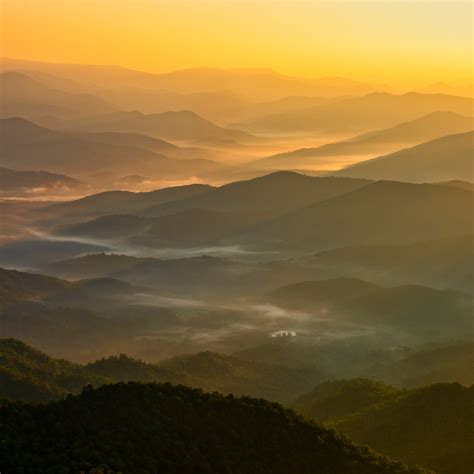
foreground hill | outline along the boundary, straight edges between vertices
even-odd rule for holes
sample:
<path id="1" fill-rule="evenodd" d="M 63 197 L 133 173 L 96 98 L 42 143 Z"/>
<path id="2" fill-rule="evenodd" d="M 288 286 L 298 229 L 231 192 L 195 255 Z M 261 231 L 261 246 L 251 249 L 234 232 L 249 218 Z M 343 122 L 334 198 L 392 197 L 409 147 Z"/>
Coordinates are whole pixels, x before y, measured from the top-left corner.
<path id="1" fill-rule="evenodd" d="M 5 404 L 0 410 L 4 425 L 0 437 L 0 458 L 5 469 L 12 471 L 19 470 L 46 469 L 53 471 L 77 472 L 103 463 L 114 471 L 131 472 L 188 472 L 275 473 L 350 472 L 354 474 L 414 473 L 423 471 L 406 467 L 375 454 L 366 448 L 356 447 L 328 430 L 304 421 L 278 405 L 256 399 L 227 397 L 216 394 L 207 394 L 180 386 L 129 383 L 102 387 L 96 390 L 87 389 L 79 396 L 42 406 Z"/>
<path id="2" fill-rule="evenodd" d="M 294 247 L 300 250 L 307 248 L 319 250 L 341 246 L 398 244 L 470 234 L 472 227 L 472 192 L 447 186 L 379 181 L 345 194 L 292 212 L 265 223 L 240 236 L 235 236 L 235 241 L 243 245 L 253 245 L 266 249 L 274 247 Z"/>
<path id="3" fill-rule="evenodd" d="M 425 143 L 384 156 L 376 158 L 353 165 L 334 173 L 335 175 L 380 180 L 390 180 L 412 182 L 435 182 L 457 180 L 465 180 L 472 181 L 474 177 L 473 171 L 474 159 L 474 131 L 465 133 L 445 136 Z"/>
<path id="4" fill-rule="evenodd" d="M 364 156 L 364 160 L 369 156 L 376 156 L 447 135 L 457 133 L 468 132 L 474 128 L 474 119 L 450 112 L 434 112 L 423 117 L 388 128 L 367 133 L 342 142 L 329 143 L 316 148 L 306 148 L 279 154 L 253 162 L 252 166 L 270 169 L 309 169 L 323 165 L 330 161 L 335 163 L 339 160 L 346 161 L 355 156 Z M 396 178 L 381 178 L 374 179 L 398 179 Z"/>

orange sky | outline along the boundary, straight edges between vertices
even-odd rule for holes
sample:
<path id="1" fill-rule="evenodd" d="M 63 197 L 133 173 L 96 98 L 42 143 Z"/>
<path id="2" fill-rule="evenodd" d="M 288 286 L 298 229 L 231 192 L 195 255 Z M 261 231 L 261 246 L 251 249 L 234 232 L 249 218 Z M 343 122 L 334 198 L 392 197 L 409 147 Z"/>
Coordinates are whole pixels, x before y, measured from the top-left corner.
<path id="1" fill-rule="evenodd" d="M 463 85 L 472 81 L 473 25 L 473 7 L 471 2 L 397 1 L 374 0 L 370 2 L 339 1 L 319 2 L 252 0 L 203 2 L 199 1 L 161 0 L 2 0 L 2 56 L 60 62 L 117 64 L 137 69 L 160 72 L 183 68 L 200 66 L 269 68 L 288 74 L 315 77 L 335 75 L 367 80 L 388 82 L 397 85 L 423 85 L 437 80 Z"/>

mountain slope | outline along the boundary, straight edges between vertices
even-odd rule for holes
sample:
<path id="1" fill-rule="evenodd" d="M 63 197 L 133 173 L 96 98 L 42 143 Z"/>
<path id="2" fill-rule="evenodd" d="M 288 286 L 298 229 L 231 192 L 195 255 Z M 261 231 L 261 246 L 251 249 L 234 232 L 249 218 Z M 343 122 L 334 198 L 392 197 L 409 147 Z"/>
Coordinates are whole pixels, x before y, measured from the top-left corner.
<path id="1" fill-rule="evenodd" d="M 179 186 L 160 189 L 155 191 L 134 193 L 126 191 L 108 191 L 101 193 L 91 195 L 77 200 L 55 204 L 44 209 L 44 213 L 50 213 L 56 216 L 69 219 L 75 217 L 84 219 L 90 217 L 103 216 L 103 215 L 123 213 L 132 213 L 169 202 L 181 201 L 187 198 L 196 198 L 202 193 L 206 193 L 214 188 L 210 185 L 193 184 L 191 185 Z"/>
<path id="2" fill-rule="evenodd" d="M 376 404 L 364 411 L 359 412 L 336 423 L 336 428 L 360 443 L 368 444 L 386 455 L 394 456 L 408 463 L 415 461 L 442 474 L 462 474 L 468 470 L 474 461 L 474 456 L 471 449 L 474 441 L 474 386 L 467 388 L 457 384 L 438 384 L 413 390 L 389 399 L 385 403 Z"/>
<path id="3" fill-rule="evenodd" d="M 473 301 L 470 295 L 447 290 L 436 290 L 431 288 L 406 284 L 398 287 L 384 288 L 355 279 L 339 278 L 331 280 L 301 282 L 276 289 L 269 296 L 271 301 L 284 307 L 317 312 L 322 309 L 335 318 L 369 322 L 412 334 L 419 334 L 436 338 L 437 331 L 442 331 L 445 336 L 461 337 L 473 335 L 471 320 L 471 315 Z"/>
<path id="4" fill-rule="evenodd" d="M 398 245 L 362 245 L 355 247 L 342 247 L 320 252 L 316 254 L 299 259 L 294 263 L 312 268 L 317 273 L 333 277 L 343 275 L 361 278 L 368 281 L 387 286 L 400 285 L 408 281 L 422 285 L 440 288 L 455 288 L 469 293 L 474 280 L 474 258 L 473 235 L 467 234 L 447 238 L 421 241 L 410 244 Z"/>
<path id="5" fill-rule="evenodd" d="M 91 465 L 106 464 L 114 471 L 131 472 L 141 470 L 152 472 L 208 472 L 271 473 L 350 472 L 354 474 L 417 473 L 417 469 L 409 470 L 403 466 L 376 455 L 367 449 L 354 446 L 323 428 L 303 421 L 278 405 L 255 399 L 226 397 L 216 394 L 208 394 L 178 386 L 128 383 L 102 387 L 97 390 L 85 390 L 80 396 L 44 406 L 12 405 L 6 404 L 0 410 L 5 425 L 0 435 L 0 458 L 6 470 L 40 468 L 55 470 L 67 466 L 76 473 Z"/>
<path id="6" fill-rule="evenodd" d="M 154 365 L 135 360 L 124 355 L 102 359 L 84 366 L 86 371 L 115 381 L 168 382 L 199 388 L 211 392 L 232 393 L 236 395 L 244 395 L 267 398 L 271 400 L 284 401 L 305 390 L 315 381 L 320 380 L 320 375 L 315 371 L 300 369 L 292 369 L 246 361 L 230 356 L 209 352 L 199 353 L 171 358 Z"/>
<path id="7" fill-rule="evenodd" d="M 81 121 L 74 121 L 67 124 L 67 128 L 82 131 L 139 133 L 164 139 L 179 140 L 193 140 L 217 138 L 234 140 L 238 142 L 252 142 L 256 138 L 246 132 L 220 127 L 190 111 L 183 110 L 175 112 L 164 112 L 156 114 L 143 114 L 139 112 L 122 112 L 90 117 Z"/>
<path id="8" fill-rule="evenodd" d="M 64 175 L 55 174 L 42 171 L 16 171 L 11 169 L 0 167 L 0 196 L 5 197 L 31 197 L 40 196 L 45 194 L 54 195 L 67 195 L 73 193 L 83 193 L 88 190 L 88 186 L 84 183 Z"/>
<path id="9" fill-rule="evenodd" d="M 259 397 L 280 401 L 288 400 L 307 390 L 321 378 L 315 370 L 291 369 L 241 360 L 235 357 L 209 352 L 204 352 L 165 360 L 158 364 L 152 364 L 131 358 L 123 354 L 100 359 L 85 365 L 76 364 L 60 359 L 50 357 L 16 339 L 0 339 L 0 378 L 3 382 L 0 387 L 0 398 L 7 398 L 12 400 L 43 401 L 56 399 L 71 393 L 76 394 L 87 384 L 100 385 L 112 382 L 167 382 L 186 385 L 212 392 L 214 391 Z"/>
<path id="10" fill-rule="evenodd" d="M 321 201 L 362 187 L 371 181 L 365 180 L 352 180 L 333 178 L 320 178 L 308 176 L 292 172 L 277 172 L 271 174 L 245 181 L 238 181 L 216 188 L 201 196 L 176 203 L 171 203 L 156 207 L 152 207 L 144 212 L 148 216 L 157 216 L 185 209 L 196 208 L 218 211 L 251 212 L 264 212 L 270 215 L 281 214 L 287 211 L 301 207 L 313 202 Z"/>
<path id="11" fill-rule="evenodd" d="M 327 162 L 328 157 L 333 161 L 347 159 L 354 156 L 365 156 L 370 155 L 375 156 L 392 151 L 396 151 L 403 147 L 420 143 L 446 135 L 457 133 L 468 132 L 474 128 L 474 119 L 450 112 L 434 112 L 423 117 L 388 128 L 364 134 L 345 141 L 326 144 L 317 148 L 308 148 L 282 153 L 255 161 L 252 166 L 270 169 L 293 169 L 297 168 L 308 169 Z"/>
<path id="12" fill-rule="evenodd" d="M 385 380 L 398 385 L 409 387 L 418 387 L 440 382 L 457 382 L 467 386 L 474 384 L 474 342 L 463 340 L 455 343 L 434 348 L 411 352 L 405 357 L 400 360 L 385 362 L 377 361 L 367 373 L 372 377 Z"/>
<path id="13" fill-rule="evenodd" d="M 385 181 L 379 181 L 345 194 L 283 215 L 239 236 L 234 236 L 233 241 L 242 244 L 268 248 L 277 247 L 296 247 L 300 250 L 305 249 L 320 250 L 342 246 L 412 243 L 418 240 L 426 240 L 470 234 L 472 227 L 472 192 L 445 186 L 425 184 L 413 184 Z"/>
<path id="14" fill-rule="evenodd" d="M 291 403 L 291 407 L 306 417 L 314 420 L 318 422 L 323 422 L 332 421 L 349 416 L 354 413 L 358 413 L 369 407 L 387 400 L 394 397 L 399 391 L 393 387 L 370 379 L 358 378 L 360 379 L 327 381 L 317 385 L 313 390 L 300 396 Z"/>
<path id="15" fill-rule="evenodd" d="M 130 215 L 108 215 L 89 221 L 59 228 L 56 234 L 71 236 L 85 236 L 113 241 L 118 241 L 126 239 L 132 243 L 152 247 L 191 247 L 208 244 L 251 226 L 263 220 L 266 216 L 255 213 L 220 212 L 204 209 L 189 209 L 178 213 L 151 218 L 141 217 Z"/>
<path id="16" fill-rule="evenodd" d="M 474 131 L 465 133 L 445 136 L 425 143 L 384 156 L 376 158 L 353 165 L 331 174 L 338 176 L 365 178 L 380 180 L 394 180 L 410 182 L 435 182 L 455 180 L 465 180 L 472 181 L 474 177 Z"/>
<path id="17" fill-rule="evenodd" d="M 0 120 L 0 130 L 2 146 L 0 150 L 0 164 L 16 169 L 23 170 L 36 169 L 40 168 L 48 171 L 82 176 L 93 177 L 96 163 L 101 163 L 100 183 L 104 183 L 104 177 L 121 177 L 125 175 L 132 175 L 138 172 L 147 174 L 152 178 L 157 175 L 161 177 L 166 176 L 196 176 L 204 170 L 216 169 L 219 165 L 207 160 L 196 159 L 191 161 L 174 159 L 139 146 L 118 143 L 129 143 L 128 137 L 115 141 L 97 140 L 95 135 L 76 133 L 55 131 L 41 127 L 19 118 L 8 118 Z M 63 159 L 67 156 L 68 160 Z"/>
<path id="18" fill-rule="evenodd" d="M 100 385 L 109 382 L 107 378 L 95 374 L 79 365 L 64 360 L 52 358 L 15 339 L 0 339 L 0 398 L 6 398 L 15 400 L 36 401 L 45 401 L 61 397 L 71 393 L 77 393 L 87 384 Z"/>

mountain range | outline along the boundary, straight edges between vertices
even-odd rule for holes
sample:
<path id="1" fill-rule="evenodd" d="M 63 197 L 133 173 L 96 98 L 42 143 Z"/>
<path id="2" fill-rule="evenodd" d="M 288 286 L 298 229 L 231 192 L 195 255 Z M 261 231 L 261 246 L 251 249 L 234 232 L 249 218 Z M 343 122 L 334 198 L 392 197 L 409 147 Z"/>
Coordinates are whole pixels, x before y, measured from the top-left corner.
<path id="1" fill-rule="evenodd" d="M 16 171 L 11 169 L 0 167 L 0 196 L 9 198 L 22 197 L 38 198 L 44 195 L 49 197 L 54 196 L 64 196 L 87 193 L 90 189 L 88 185 L 77 180 L 64 175 L 56 174 L 43 171 Z"/>
<path id="2" fill-rule="evenodd" d="M 62 118 L 69 118 L 98 113 L 114 112 L 117 108 L 105 100 L 91 94 L 86 93 L 66 92 L 44 84 L 42 82 L 16 71 L 8 71 L 0 73 L 0 88 L 2 92 L 2 116 L 4 117 L 20 115 L 34 120 L 43 116 L 51 115 Z"/>
<path id="3" fill-rule="evenodd" d="M 157 176 L 184 177 L 195 176 L 201 172 L 207 173 L 222 166 L 208 159 L 195 159 L 183 160 L 172 158 L 143 147 L 129 144 L 130 136 L 122 137 L 122 144 L 117 138 L 101 138 L 94 134 L 81 134 L 55 131 L 44 128 L 20 118 L 8 118 L 1 121 L 0 126 L 1 142 L 0 163 L 16 170 L 28 170 L 43 169 L 49 172 L 70 174 L 83 177 L 90 181 L 94 180 L 96 184 L 108 177 L 130 175 L 138 171 L 148 173 L 149 177 Z M 102 165 L 98 169 L 93 164 L 98 162 Z M 63 159 L 68 155 L 68 160 Z"/>
<path id="4" fill-rule="evenodd" d="M 418 144 L 438 138 L 445 135 L 471 131 L 474 126 L 474 119 L 450 112 L 434 112 L 420 118 L 385 129 L 375 131 L 360 135 L 348 140 L 326 144 L 316 148 L 308 148 L 282 153 L 255 161 L 252 166 L 270 169 L 308 169 L 320 167 L 329 164 L 336 164 L 360 157 L 377 156 L 392 151 L 397 151 L 408 146 Z M 410 169 L 408 166 L 407 171 L 408 177 Z"/>
<path id="5" fill-rule="evenodd" d="M 473 169 L 474 161 L 474 130 L 470 132 L 446 136 L 383 156 L 351 165 L 333 174 L 340 176 L 367 178 L 377 180 L 388 180 L 411 182 L 434 182 L 456 180 L 463 180 L 472 181 L 474 177 Z"/>
<path id="6" fill-rule="evenodd" d="M 431 113 L 441 111 L 448 111 L 467 116 L 472 116 L 474 100 L 469 98 L 438 94 L 429 94 L 409 93 L 398 95 L 382 92 L 375 92 L 361 97 L 351 97 L 325 104 L 291 112 L 263 117 L 247 124 L 242 124 L 238 127 L 253 132 L 261 132 L 284 133 L 292 132 L 335 133 L 366 132 L 388 127 L 419 118 Z"/>

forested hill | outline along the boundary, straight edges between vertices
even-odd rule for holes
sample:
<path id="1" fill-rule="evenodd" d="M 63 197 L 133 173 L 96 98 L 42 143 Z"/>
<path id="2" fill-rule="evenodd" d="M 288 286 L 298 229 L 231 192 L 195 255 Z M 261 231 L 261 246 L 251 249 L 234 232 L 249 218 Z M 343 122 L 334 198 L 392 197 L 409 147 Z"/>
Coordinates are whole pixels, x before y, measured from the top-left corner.
<path id="1" fill-rule="evenodd" d="M 5 398 L 12 400 L 33 401 L 47 401 L 78 393 L 85 385 L 99 386 L 107 383 L 135 381 L 140 382 L 168 382 L 201 388 L 206 391 L 239 394 L 280 401 L 288 400 L 303 392 L 308 391 L 320 377 L 317 371 L 289 368 L 242 360 L 228 355 L 206 352 L 172 358 L 155 365 L 131 358 L 123 354 L 117 357 L 103 358 L 85 366 L 50 357 L 18 340 L 12 339 L 0 339 L 0 399 Z"/>
<path id="2" fill-rule="evenodd" d="M 0 432 L 0 464 L 5 472 L 12 473 L 28 472 L 69 473 L 89 472 L 94 466 L 107 465 L 113 472 L 162 474 L 167 473 L 256 473 L 381 474 L 420 474 L 425 471 L 415 468 L 411 469 L 376 454 L 367 448 L 355 446 L 331 431 L 306 421 L 275 403 L 245 397 L 236 398 L 168 384 L 120 383 L 116 385 L 106 385 L 98 389 L 87 388 L 78 396 L 70 396 L 63 400 L 43 405 L 4 402 L 0 409 L 0 417 L 3 426 Z"/>
<path id="3" fill-rule="evenodd" d="M 439 474 L 463 474 L 470 471 L 474 461 L 474 385 L 466 387 L 456 383 L 439 383 L 409 390 L 399 390 L 383 383 L 361 378 L 359 379 L 332 381 L 319 384 L 310 392 L 301 396 L 293 403 L 293 407 L 301 414 L 318 422 L 327 423 L 356 442 L 369 445 L 380 452 L 409 464 L 414 462 L 435 470 Z"/>

